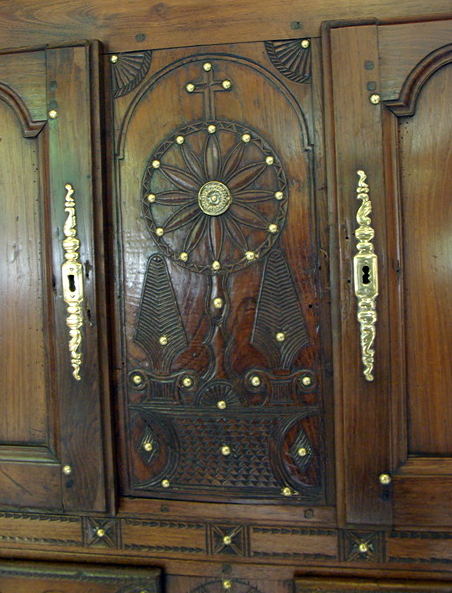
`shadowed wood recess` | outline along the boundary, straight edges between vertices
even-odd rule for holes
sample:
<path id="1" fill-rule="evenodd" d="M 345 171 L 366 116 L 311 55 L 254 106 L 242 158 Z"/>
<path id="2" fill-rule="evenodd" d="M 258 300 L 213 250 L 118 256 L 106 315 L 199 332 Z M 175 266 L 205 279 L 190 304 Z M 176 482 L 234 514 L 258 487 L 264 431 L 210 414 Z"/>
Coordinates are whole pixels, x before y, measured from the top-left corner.
<path id="1" fill-rule="evenodd" d="M 377 18 L 382 21 L 406 20 L 428 15 L 432 17 L 450 14 L 451 0 L 437 0 L 429 7 L 421 0 L 404 0 L 396 3 L 389 0 L 376 0 L 364 3 L 360 0 L 339 3 L 335 0 L 260 0 L 257 4 L 243 0 L 219 0 L 215 2 L 180 0 L 165 2 L 147 2 L 143 0 L 133 0 L 121 3 L 114 0 L 74 0 L 68 2 L 24 0 L 3 3 L 0 9 L 0 47 L 17 47 L 25 45 L 62 42 L 68 39 L 99 39 L 109 51 L 116 52 L 214 43 L 284 39 L 319 36 L 321 21 Z"/>

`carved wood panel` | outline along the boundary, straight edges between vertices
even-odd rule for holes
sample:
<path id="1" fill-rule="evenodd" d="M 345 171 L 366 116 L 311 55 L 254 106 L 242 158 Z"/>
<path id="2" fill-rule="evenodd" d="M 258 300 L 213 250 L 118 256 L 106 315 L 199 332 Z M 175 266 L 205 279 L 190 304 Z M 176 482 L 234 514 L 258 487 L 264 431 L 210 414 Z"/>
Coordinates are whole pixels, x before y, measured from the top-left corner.
<path id="1" fill-rule="evenodd" d="M 300 61 L 308 74 L 290 83 L 275 64 L 276 54 L 263 44 L 153 52 L 150 73 L 136 84 L 136 90 L 114 99 L 118 185 L 118 289 L 120 296 L 119 364 L 123 363 L 121 416 L 122 492 L 127 495 L 195 499 L 263 499 L 316 503 L 324 503 L 326 486 L 318 302 L 317 235 L 313 194 L 312 115 L 308 54 L 299 41 Z M 118 63 L 128 64 L 128 55 L 112 56 L 112 69 L 116 72 Z"/>

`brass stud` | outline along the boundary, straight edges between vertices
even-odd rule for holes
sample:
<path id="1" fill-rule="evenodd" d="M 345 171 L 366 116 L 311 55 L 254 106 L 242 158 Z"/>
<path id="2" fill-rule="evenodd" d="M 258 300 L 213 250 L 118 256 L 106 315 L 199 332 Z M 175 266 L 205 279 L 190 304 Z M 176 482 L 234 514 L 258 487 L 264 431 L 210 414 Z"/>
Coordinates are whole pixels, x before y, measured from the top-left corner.
<path id="1" fill-rule="evenodd" d="M 266 164 L 269 165 L 273 165 L 274 163 L 274 157 L 272 156 L 267 156 L 265 160 Z"/>
<path id="2" fill-rule="evenodd" d="M 307 387 L 311 385 L 312 385 L 312 378 L 308 375 L 304 375 L 301 379 L 302 384 Z"/>
<path id="3" fill-rule="evenodd" d="M 220 262 L 215 260 L 212 264 L 211 266 L 214 271 L 218 271 L 221 267 L 221 266 Z"/>
<path id="4" fill-rule="evenodd" d="M 188 253 L 186 252 L 181 252 L 179 256 L 179 259 L 184 262 L 186 262 L 188 259 Z"/>
<path id="5" fill-rule="evenodd" d="M 232 84 L 231 81 L 226 79 L 222 83 L 222 87 L 227 90 L 230 89 Z"/>
<path id="6" fill-rule="evenodd" d="M 290 487 L 286 486 L 281 491 L 282 495 L 288 497 L 292 496 L 292 489 Z"/>
<path id="7" fill-rule="evenodd" d="M 273 223 L 268 226 L 268 228 L 269 232 L 274 234 L 275 233 L 278 231 L 278 226 L 275 224 Z"/>
<path id="8" fill-rule="evenodd" d="M 210 134 L 212 134 L 216 132 L 216 126 L 212 124 L 210 125 L 209 125 L 207 129 Z"/>
<path id="9" fill-rule="evenodd" d="M 253 375 L 250 379 L 250 383 L 255 387 L 259 387 L 261 384 L 261 380 L 258 375 Z"/>
<path id="10" fill-rule="evenodd" d="M 304 447 L 299 447 L 297 451 L 298 456 L 303 457 L 307 455 L 307 449 Z"/>
<path id="11" fill-rule="evenodd" d="M 303 39 L 300 44 L 302 48 L 306 49 L 310 47 L 310 40 L 308 39 Z"/>
<path id="12" fill-rule="evenodd" d="M 192 83 L 188 83 L 185 88 L 186 88 L 187 92 L 191 93 L 192 92 L 195 90 L 195 85 Z"/>
<path id="13" fill-rule="evenodd" d="M 359 545 L 359 552 L 364 554 L 367 553 L 368 553 L 369 549 L 367 544 L 363 542 L 362 541 Z"/>
<path id="14" fill-rule="evenodd" d="M 160 164 L 161 164 L 159 160 L 158 161 L 157 159 L 152 161 L 152 166 L 155 170 L 156 169 L 160 168 Z"/>
<path id="15" fill-rule="evenodd" d="M 231 451 L 230 447 L 226 445 L 225 445 L 221 447 L 221 451 L 222 455 L 226 456 L 230 455 Z"/>
<path id="16" fill-rule="evenodd" d="M 66 475 L 70 475 L 72 472 L 72 467 L 69 465 L 64 465 L 62 468 L 62 472 Z"/>
<path id="17" fill-rule="evenodd" d="M 146 450 L 144 451 L 151 452 L 153 450 L 153 446 L 151 442 L 146 442 L 143 447 Z"/>
<path id="18" fill-rule="evenodd" d="M 159 340 L 160 345 L 164 346 L 167 345 L 168 341 L 168 340 L 167 336 L 164 335 L 160 337 Z"/>
<path id="19" fill-rule="evenodd" d="M 164 233 L 164 229 L 160 227 L 157 227 L 155 231 L 157 236 L 162 237 Z"/>
<path id="20" fill-rule="evenodd" d="M 392 479 L 390 475 L 386 473 L 382 473 L 381 475 L 380 473 L 379 480 L 380 484 L 384 485 L 388 485 L 391 483 Z"/>
<path id="21" fill-rule="evenodd" d="M 254 261 L 256 258 L 256 253 L 252 251 L 247 251 L 245 254 L 245 258 L 249 261 Z"/>
<path id="22" fill-rule="evenodd" d="M 168 479 L 165 479 L 161 481 L 161 486 L 164 488 L 168 488 L 170 487 L 170 483 Z"/>
<path id="23" fill-rule="evenodd" d="M 110 62 L 114 64 L 118 62 L 118 55 L 114 55 L 116 54 L 110 56 Z"/>
<path id="24" fill-rule="evenodd" d="M 51 119 L 56 119 L 58 116 L 58 112 L 55 110 L 53 109 L 49 111 L 48 114 Z"/>
<path id="25" fill-rule="evenodd" d="M 224 545 L 230 545 L 232 543 L 232 539 L 231 536 L 227 535 L 225 535 L 222 540 Z"/>
<path id="26" fill-rule="evenodd" d="M 224 580 L 223 583 L 223 588 L 224 590 L 228 590 L 232 589 L 232 581 L 228 580 Z"/>
<path id="27" fill-rule="evenodd" d="M 139 374 L 134 374 L 132 377 L 132 382 L 136 385 L 140 385 L 143 381 L 143 377 Z"/>
<path id="28" fill-rule="evenodd" d="M 278 200 L 282 200 L 284 196 L 283 197 L 283 192 L 279 191 L 278 190 L 275 194 L 275 198 Z"/>
<path id="29" fill-rule="evenodd" d="M 154 203 L 156 199 L 156 198 L 155 194 L 150 193 L 147 197 L 147 201 L 150 203 Z"/>
<path id="30" fill-rule="evenodd" d="M 101 528 L 99 528 L 96 530 L 96 534 L 99 538 L 103 538 L 106 534 L 105 530 Z"/>
<path id="31" fill-rule="evenodd" d="M 278 342 L 283 342 L 286 338 L 285 334 L 282 332 L 278 332 L 275 337 Z"/>
<path id="32" fill-rule="evenodd" d="M 376 94 L 372 94 L 369 99 L 371 103 L 375 105 L 379 104 L 381 100 L 381 96 L 380 95 L 375 93 Z"/>
<path id="33" fill-rule="evenodd" d="M 180 135 L 176 137 L 176 142 L 178 145 L 182 145 L 185 141 L 185 140 L 184 136 Z"/>
<path id="34" fill-rule="evenodd" d="M 213 306 L 218 309 L 222 308 L 224 303 L 222 298 L 218 297 L 217 297 L 213 299 Z"/>
<path id="35" fill-rule="evenodd" d="M 221 400 L 217 402 L 217 408 L 221 410 L 222 410 L 226 409 L 227 405 L 225 401 L 223 400 Z"/>
<path id="36" fill-rule="evenodd" d="M 203 67 L 204 71 L 209 72 L 212 68 L 212 64 L 208 62 L 207 62 L 203 64 Z"/>
<path id="37" fill-rule="evenodd" d="M 191 377 L 187 376 L 183 378 L 182 383 L 184 387 L 189 388 L 193 385 L 193 381 Z"/>
<path id="38" fill-rule="evenodd" d="M 250 134 L 246 133 L 242 135 L 241 140 L 245 143 L 246 143 L 250 142 L 251 138 Z"/>

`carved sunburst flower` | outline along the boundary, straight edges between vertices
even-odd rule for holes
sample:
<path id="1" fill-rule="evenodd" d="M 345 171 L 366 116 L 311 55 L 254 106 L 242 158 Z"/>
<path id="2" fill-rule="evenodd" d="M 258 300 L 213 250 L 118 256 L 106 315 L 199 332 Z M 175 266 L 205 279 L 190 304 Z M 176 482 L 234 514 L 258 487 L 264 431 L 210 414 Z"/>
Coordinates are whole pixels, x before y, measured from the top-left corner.
<path id="1" fill-rule="evenodd" d="M 229 122 L 199 122 L 180 129 L 162 142 L 150 159 L 143 180 L 143 202 L 145 219 L 155 240 L 165 255 L 194 271 L 205 273 L 223 273 L 237 270 L 256 261 L 266 253 L 275 242 L 283 227 L 287 209 L 287 182 L 280 160 L 273 149 L 255 132 L 240 125 Z"/>

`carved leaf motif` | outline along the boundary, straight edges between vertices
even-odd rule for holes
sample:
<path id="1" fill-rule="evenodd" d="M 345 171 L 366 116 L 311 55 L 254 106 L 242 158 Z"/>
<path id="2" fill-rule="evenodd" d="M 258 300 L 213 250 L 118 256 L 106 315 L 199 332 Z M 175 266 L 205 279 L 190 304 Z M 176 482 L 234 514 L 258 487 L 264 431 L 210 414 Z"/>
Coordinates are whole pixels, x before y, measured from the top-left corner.
<path id="1" fill-rule="evenodd" d="M 161 166 L 159 170 L 162 174 L 165 177 L 177 187 L 182 190 L 186 190 L 197 193 L 199 187 L 199 183 L 195 175 L 191 173 L 169 165 Z"/>
<path id="2" fill-rule="evenodd" d="M 229 235 L 233 242 L 239 248 L 242 253 L 248 251 L 248 244 L 244 234 L 239 224 L 237 224 L 233 218 L 230 217 L 224 221 L 225 229 Z"/>
<path id="3" fill-rule="evenodd" d="M 209 134 L 207 139 L 204 153 L 205 165 L 206 178 L 209 180 L 218 180 L 219 174 L 221 170 L 222 166 L 222 158 L 219 143 L 217 138 L 217 134 Z"/>
<path id="4" fill-rule="evenodd" d="M 203 167 L 200 160 L 194 152 L 185 143 L 181 146 L 181 150 L 184 161 L 187 168 L 193 174 L 198 177 L 199 184 L 202 185 L 207 181 Z"/>
<path id="5" fill-rule="evenodd" d="M 282 251 L 275 251 L 269 255 L 264 271 L 251 339 L 252 345 L 259 349 L 267 358 L 271 367 L 290 369 L 300 351 L 308 345 L 310 341 L 295 286 L 288 266 Z M 278 333 L 283 333 L 285 337 L 284 341 L 278 341 L 276 337 Z"/>
<path id="6" fill-rule="evenodd" d="M 175 205 L 183 205 L 187 204 L 195 199 L 194 193 L 186 191 L 180 190 L 175 190 L 171 191 L 165 191 L 159 192 L 158 197 L 156 197 L 155 202 L 156 204 Z"/>
<path id="7" fill-rule="evenodd" d="M 225 181 L 226 185 L 231 176 L 233 175 L 239 166 L 244 156 L 245 144 L 241 141 L 232 147 L 225 159 L 223 168 L 222 177 Z"/>
<path id="8" fill-rule="evenodd" d="M 198 211 L 198 206 L 196 202 L 194 203 L 188 204 L 179 209 L 175 212 L 165 221 L 164 226 L 165 232 L 170 232 L 176 229 L 179 229 L 187 224 L 192 222 L 192 218 L 194 214 Z"/>
<path id="9" fill-rule="evenodd" d="M 188 343 L 184 327 L 180 315 L 175 295 L 164 259 L 159 255 L 155 255 L 150 258 L 145 278 L 135 337 L 135 341 L 140 345 L 151 358 L 155 368 L 165 372 L 169 371 L 174 358 L 187 347 Z M 159 340 L 164 335 L 168 341 L 163 347 Z"/>
<path id="10" fill-rule="evenodd" d="M 228 179 L 227 184 L 230 189 L 233 190 L 237 188 L 244 189 L 248 187 L 260 177 L 267 167 L 266 163 L 253 163 L 242 168 L 237 172 L 232 175 L 230 179 Z"/>

